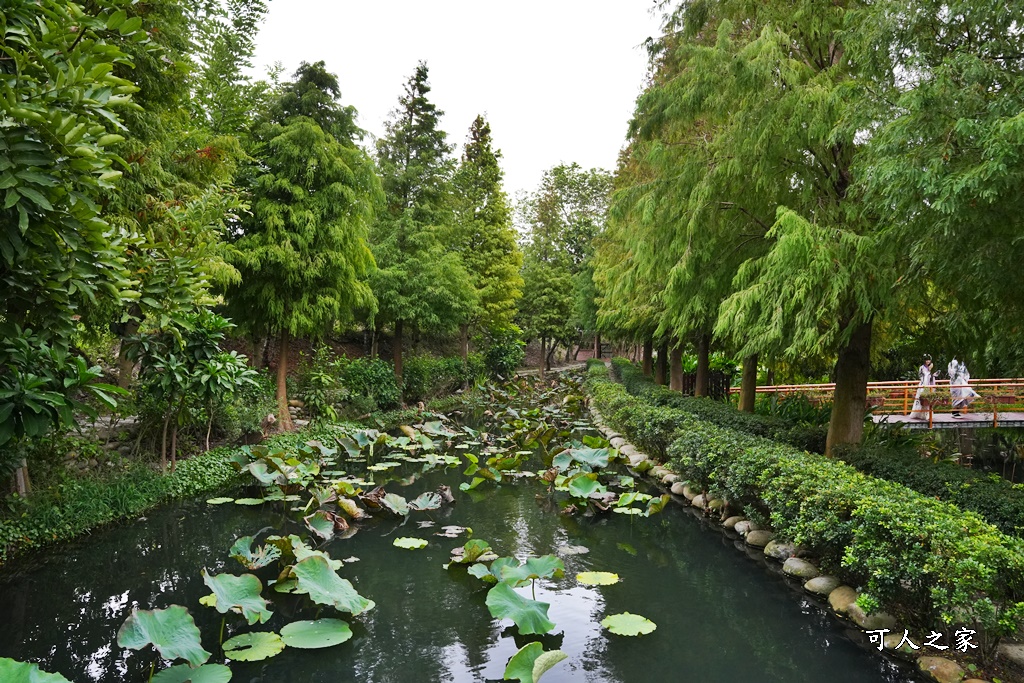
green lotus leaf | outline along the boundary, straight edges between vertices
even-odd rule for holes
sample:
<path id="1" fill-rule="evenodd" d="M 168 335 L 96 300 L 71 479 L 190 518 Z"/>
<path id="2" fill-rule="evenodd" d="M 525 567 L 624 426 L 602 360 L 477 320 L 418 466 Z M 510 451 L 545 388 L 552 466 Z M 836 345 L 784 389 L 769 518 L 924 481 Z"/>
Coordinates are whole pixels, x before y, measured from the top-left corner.
<path id="1" fill-rule="evenodd" d="M 393 544 L 396 547 L 404 549 L 422 549 L 428 545 L 428 541 L 419 538 L 409 537 L 402 537 L 394 539 Z"/>
<path id="2" fill-rule="evenodd" d="M 347 497 L 340 497 L 336 502 L 338 507 L 347 515 L 353 519 L 358 520 L 366 518 L 368 515 L 355 501 Z"/>
<path id="3" fill-rule="evenodd" d="M 582 438 L 582 443 L 589 448 L 607 448 L 610 444 L 608 440 L 602 437 L 590 435 L 584 435 Z"/>
<path id="4" fill-rule="evenodd" d="M 461 491 L 469 491 L 474 489 L 478 486 L 486 481 L 486 479 L 479 477 L 474 477 L 471 482 L 462 482 L 459 487 Z"/>
<path id="5" fill-rule="evenodd" d="M 560 650 L 556 650 L 545 652 L 541 643 L 533 642 L 523 646 L 510 660 L 502 677 L 506 680 L 517 680 L 523 683 L 534 683 L 540 679 L 542 675 L 558 663 L 567 658 L 567 654 Z"/>
<path id="6" fill-rule="evenodd" d="M 631 636 L 644 635 L 653 632 L 656 628 L 656 624 L 641 616 L 626 612 L 624 613 L 608 616 L 600 624 L 616 635 Z"/>
<path id="7" fill-rule="evenodd" d="M 576 475 L 569 480 L 568 487 L 569 492 L 573 497 L 582 498 L 586 498 L 595 493 L 603 493 L 607 492 L 606 487 L 597 481 L 597 473 L 589 473 Z"/>
<path id="8" fill-rule="evenodd" d="M 260 661 L 273 657 L 285 649 L 285 644 L 282 639 L 277 633 L 269 632 L 254 632 L 238 635 L 224 642 L 222 646 L 225 656 L 229 659 L 240 661 Z"/>
<path id="9" fill-rule="evenodd" d="M 311 556 L 296 563 L 292 569 L 298 584 L 293 592 L 301 594 L 308 594 L 313 601 L 319 604 L 331 605 L 342 611 L 357 615 L 374 607 L 375 603 L 358 594 L 350 582 L 338 576 L 325 558 L 318 556 Z"/>
<path id="10" fill-rule="evenodd" d="M 616 574 L 608 572 L 581 572 L 576 575 L 576 579 L 580 583 L 588 585 L 612 585 L 620 581 L 620 577 Z"/>
<path id="11" fill-rule="evenodd" d="M 150 683 L 228 683 L 232 677 L 232 672 L 228 667 L 221 664 L 205 664 L 197 668 L 193 668 L 185 664 L 180 664 L 161 671 L 153 676 Z"/>
<path id="12" fill-rule="evenodd" d="M 671 497 L 667 494 L 663 494 L 661 497 L 650 500 L 645 511 L 645 516 L 650 516 L 661 512 L 670 501 Z"/>
<path id="13" fill-rule="evenodd" d="M 37 664 L 22 662 L 7 658 L 0 658 L 0 681 L 7 683 L 71 683 L 66 678 L 59 674 L 45 672 L 40 670 Z"/>
<path id="14" fill-rule="evenodd" d="M 409 515 L 410 511 L 409 505 L 405 498 L 396 494 L 388 493 L 381 498 L 380 501 L 383 507 L 398 516 L 405 517 Z"/>
<path id="15" fill-rule="evenodd" d="M 463 553 L 461 557 L 452 561 L 461 564 L 471 564 L 476 562 L 486 553 L 490 550 L 490 546 L 487 541 L 480 539 L 471 539 L 464 544 L 463 549 Z"/>
<path id="16" fill-rule="evenodd" d="M 229 556 L 237 560 L 248 569 L 253 570 L 267 566 L 281 557 L 281 551 L 279 547 L 272 545 L 259 546 L 255 551 L 252 549 L 253 537 L 249 536 L 243 536 L 236 540 L 229 550 Z"/>
<path id="17" fill-rule="evenodd" d="M 512 557 L 502 557 L 494 560 L 489 567 L 481 562 L 473 565 L 469 568 L 468 573 L 488 583 L 496 583 L 502 580 L 502 570 L 508 567 L 518 568 L 519 564 L 518 560 Z"/>
<path id="18" fill-rule="evenodd" d="M 485 601 L 492 616 L 501 619 L 509 618 L 516 624 L 521 635 L 536 634 L 543 634 L 552 630 L 556 625 L 547 618 L 547 611 L 550 605 L 539 601 L 524 598 L 514 591 L 512 587 L 505 583 L 499 583 L 489 590 Z"/>
<path id="19" fill-rule="evenodd" d="M 323 510 L 319 510 L 303 519 L 307 527 L 321 538 L 325 540 L 330 540 L 334 535 L 334 521 Z"/>
<path id="20" fill-rule="evenodd" d="M 241 498 L 233 500 L 236 505 L 254 506 L 257 505 L 261 505 L 265 502 L 264 499 L 259 498 Z"/>
<path id="21" fill-rule="evenodd" d="M 617 507 L 613 509 L 613 512 L 622 514 L 633 515 L 643 515 L 644 511 L 636 508 L 626 507 Z"/>
<path id="22" fill-rule="evenodd" d="M 612 456 L 611 450 L 607 448 L 586 448 L 582 449 L 573 449 L 571 452 L 574 461 L 587 465 L 593 469 L 602 469 L 607 468 Z"/>
<path id="23" fill-rule="evenodd" d="M 326 618 L 313 621 L 301 621 L 290 623 L 281 629 L 281 638 L 288 647 L 307 649 L 316 649 L 330 647 L 348 641 L 353 635 L 349 625 L 342 620 Z"/>
<path id="24" fill-rule="evenodd" d="M 328 564 L 331 569 L 336 571 L 343 566 L 343 561 L 332 559 L 328 553 L 320 550 L 314 550 L 307 545 L 298 536 L 289 536 L 292 546 L 292 553 L 297 561 L 301 561 L 309 557 L 322 557 Z"/>
<path id="25" fill-rule="evenodd" d="M 212 654 L 202 649 L 200 633 L 189 611 L 183 606 L 173 605 L 165 609 L 145 610 L 135 610 L 118 630 L 117 643 L 120 647 L 138 650 L 152 644 L 165 660 L 183 659 L 196 668 L 207 661 Z"/>
<path id="26" fill-rule="evenodd" d="M 421 511 L 435 510 L 441 508 L 441 498 L 439 494 L 435 492 L 428 492 L 419 496 L 409 503 L 409 507 L 414 510 Z"/>
<path id="27" fill-rule="evenodd" d="M 564 471 L 572 464 L 573 460 L 571 453 L 567 449 L 555 455 L 552 460 L 552 467 L 556 468 L 560 471 Z"/>
<path id="28" fill-rule="evenodd" d="M 211 607 L 215 608 L 217 604 L 217 598 L 215 592 L 207 595 L 200 598 L 199 603 L 204 606 Z"/>
<path id="29" fill-rule="evenodd" d="M 239 576 L 229 574 L 209 575 L 204 568 L 202 574 L 205 583 L 216 595 L 216 609 L 223 614 L 232 610 L 240 612 L 250 625 L 257 623 L 265 623 L 272 615 L 266 600 L 261 597 L 263 586 L 260 580 L 252 574 L 246 574 Z"/>
<path id="30" fill-rule="evenodd" d="M 235 498 L 225 497 L 217 497 L 206 500 L 207 503 L 213 505 L 218 505 L 227 503 L 234 502 Z"/>
<path id="31" fill-rule="evenodd" d="M 492 572 L 499 574 L 501 581 L 508 583 L 516 583 L 529 581 L 542 578 L 561 578 L 564 574 L 564 564 L 561 559 L 553 555 L 547 555 L 528 559 L 521 565 L 503 567 L 496 573 L 492 564 Z"/>

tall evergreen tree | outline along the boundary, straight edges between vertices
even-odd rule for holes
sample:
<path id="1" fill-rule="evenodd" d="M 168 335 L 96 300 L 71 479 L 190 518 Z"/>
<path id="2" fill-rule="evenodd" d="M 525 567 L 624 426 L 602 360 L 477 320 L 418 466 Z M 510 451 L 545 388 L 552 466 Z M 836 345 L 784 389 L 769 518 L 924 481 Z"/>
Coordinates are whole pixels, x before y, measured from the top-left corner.
<path id="1" fill-rule="evenodd" d="M 380 185 L 370 158 L 350 139 L 337 139 L 319 125 L 336 120 L 343 108 L 336 101 L 333 109 L 322 101 L 312 117 L 300 114 L 263 124 L 257 134 L 256 155 L 260 170 L 252 190 L 252 215 L 243 224 L 244 235 L 238 242 L 234 262 L 242 274 L 242 283 L 228 290 L 229 305 L 242 318 L 262 327 L 262 332 L 278 335 L 277 397 L 281 427 L 291 429 L 286 390 L 289 338 L 298 335 L 319 335 L 353 315 L 354 308 L 372 308 L 372 293 L 364 280 L 374 263 L 366 241 L 376 205 L 381 201 Z M 306 69 L 282 89 L 280 101 L 288 101 L 304 90 Z M 321 70 L 319 81 L 326 93 L 337 92 L 337 79 Z"/>
<path id="2" fill-rule="evenodd" d="M 499 164 L 501 152 L 493 149 L 490 126 L 482 116 L 477 116 L 472 125 L 462 159 L 454 178 L 455 195 L 453 199 L 454 217 L 451 234 L 447 241 L 450 248 L 459 254 L 472 280 L 478 296 L 478 306 L 471 321 L 463 324 L 461 346 L 463 358 L 468 354 L 470 322 L 495 331 L 511 324 L 515 314 L 517 302 L 522 295 L 523 280 L 520 274 L 523 259 L 512 223 L 512 212 L 502 185 L 503 173 Z"/>
<path id="3" fill-rule="evenodd" d="M 437 126 L 441 113 L 427 97 L 430 91 L 427 65 L 420 62 L 405 86 L 404 93 L 386 126 L 386 134 L 377 143 L 378 164 L 386 199 L 386 208 L 375 225 L 373 236 L 373 249 L 378 268 L 371 281 L 379 308 L 376 324 L 391 323 L 394 331 L 393 350 L 395 375 L 401 382 L 404 334 L 407 323 L 423 331 L 450 333 L 470 320 L 477 304 L 477 293 L 458 253 L 446 249 L 441 239 L 451 232 L 454 221 L 451 196 L 451 182 L 454 165 L 445 132 Z"/>

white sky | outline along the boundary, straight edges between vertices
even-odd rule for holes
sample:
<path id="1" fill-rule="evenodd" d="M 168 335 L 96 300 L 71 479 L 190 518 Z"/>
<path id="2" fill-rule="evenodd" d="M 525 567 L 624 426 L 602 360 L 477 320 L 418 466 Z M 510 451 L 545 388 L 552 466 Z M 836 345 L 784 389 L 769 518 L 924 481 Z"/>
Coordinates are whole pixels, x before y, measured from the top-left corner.
<path id="1" fill-rule="evenodd" d="M 517 191 L 535 189 L 544 170 L 562 162 L 614 170 L 629 119 L 646 74 L 645 38 L 658 35 L 658 18 L 649 12 L 653 0 L 271 0 L 269 13 L 257 39 L 255 64 L 262 75 L 273 62 L 281 61 L 289 77 L 301 61 L 322 61 L 339 77 L 343 103 L 358 108 L 360 125 L 374 135 L 382 135 L 385 122 L 418 60 L 425 60 L 430 70 L 431 99 L 445 114 L 441 126 L 461 149 L 474 116 L 481 112 L 489 119 L 496 145 L 502 151 L 506 190 L 513 197 Z"/>

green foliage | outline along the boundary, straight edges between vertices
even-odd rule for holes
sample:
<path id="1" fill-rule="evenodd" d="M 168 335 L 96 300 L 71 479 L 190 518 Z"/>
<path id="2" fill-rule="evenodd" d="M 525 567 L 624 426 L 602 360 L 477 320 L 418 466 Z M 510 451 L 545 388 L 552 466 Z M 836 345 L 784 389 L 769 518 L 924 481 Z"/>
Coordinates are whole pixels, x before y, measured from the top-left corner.
<path id="1" fill-rule="evenodd" d="M 261 597 L 262 583 L 255 575 L 249 574 L 238 576 L 227 574 L 210 575 L 204 568 L 202 572 L 204 583 L 212 590 L 215 597 L 213 606 L 222 614 L 232 611 L 240 613 L 250 625 L 267 622 L 272 615 L 266 600 Z"/>
<path id="2" fill-rule="evenodd" d="M 340 381 L 349 394 L 349 400 L 358 415 L 379 410 L 387 410 L 397 407 L 401 402 L 401 393 L 397 384 L 392 366 L 381 359 L 362 358 L 347 361 L 343 364 Z"/>
<path id="3" fill-rule="evenodd" d="M 509 379 L 525 358 L 525 344 L 521 337 L 521 331 L 512 324 L 511 326 L 487 330 L 485 334 L 484 349 L 484 363 L 491 377 Z"/>
<path id="4" fill-rule="evenodd" d="M 1005 533 L 1024 537 L 1024 490 L 994 473 L 982 473 L 945 460 L 937 462 L 921 456 L 913 447 L 894 447 L 874 444 L 855 448 L 851 447 L 842 449 L 835 454 L 838 458 L 866 474 L 902 484 L 926 496 L 934 497 L 975 512 Z"/>
<path id="5" fill-rule="evenodd" d="M 403 372 L 403 392 L 405 401 L 410 403 L 427 400 L 448 394 L 462 387 L 464 383 L 473 383 L 483 377 L 483 360 L 478 354 L 470 354 L 470 363 L 464 363 L 460 357 L 444 357 L 440 358 L 426 355 L 413 356 L 406 359 Z"/>
<path id="6" fill-rule="evenodd" d="M 542 643 L 532 642 L 524 646 L 512 657 L 507 665 L 503 676 L 504 680 L 516 680 L 522 683 L 535 683 L 550 669 L 558 663 L 567 658 L 566 654 L 560 650 L 544 651 Z"/>
<path id="7" fill-rule="evenodd" d="M 550 604 L 522 597 L 517 593 L 506 583 L 500 582 L 488 591 L 486 602 L 492 616 L 499 619 L 511 619 L 516 625 L 521 635 L 548 633 L 556 625 L 548 619 L 547 612 Z"/>
<path id="8" fill-rule="evenodd" d="M 304 409 L 313 419 L 322 418 L 330 422 L 337 421 L 339 406 L 348 394 L 342 384 L 343 369 L 346 364 L 344 359 L 336 357 L 328 346 L 322 345 L 316 348 L 312 357 L 300 364 L 298 374 L 298 393 L 304 404 Z"/>
<path id="9" fill-rule="evenodd" d="M 41 671 L 37 664 L 31 663 L 19 662 L 9 658 L 0 658 L 0 679 L 10 683 L 70 683 L 67 679 L 60 675 Z"/>
<path id="10" fill-rule="evenodd" d="M 222 646 L 225 656 L 229 659 L 239 661 L 261 661 L 275 656 L 285 649 L 285 644 L 278 634 L 271 632 L 252 632 L 241 634 L 225 641 Z"/>
<path id="11" fill-rule="evenodd" d="M 117 644 L 121 647 L 139 650 L 151 645 L 159 651 L 162 658 L 170 660 L 185 659 L 192 667 L 198 667 L 208 660 L 212 654 L 202 648 L 200 640 L 201 636 L 189 611 L 183 606 L 173 605 L 165 609 L 147 610 L 134 610 L 118 631 Z"/>

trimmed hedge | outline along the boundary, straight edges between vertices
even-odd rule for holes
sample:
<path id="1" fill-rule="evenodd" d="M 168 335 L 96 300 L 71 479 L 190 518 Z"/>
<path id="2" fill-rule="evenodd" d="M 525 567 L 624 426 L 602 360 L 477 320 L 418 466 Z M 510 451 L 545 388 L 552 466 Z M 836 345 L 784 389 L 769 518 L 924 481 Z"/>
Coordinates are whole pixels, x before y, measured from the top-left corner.
<path id="1" fill-rule="evenodd" d="M 906 608 L 910 622 L 929 627 L 967 626 L 976 629 L 987 647 L 1019 628 L 1024 612 L 1024 542 L 1004 534 L 976 514 L 920 494 L 904 486 L 865 475 L 844 463 L 703 420 L 683 411 L 662 408 L 674 412 L 675 422 L 663 428 L 677 435 L 668 450 L 671 462 L 682 474 L 705 489 L 770 520 L 777 533 L 816 552 L 826 568 L 834 569 L 847 581 L 862 588 L 861 602 L 869 611 L 883 605 Z M 603 368 L 591 367 L 586 388 L 611 425 L 632 438 L 634 425 L 644 423 L 629 416 L 631 408 L 642 413 L 653 407 L 607 379 Z"/>
<path id="2" fill-rule="evenodd" d="M 974 511 L 1006 533 L 1024 537 L 1024 486 L 1015 485 L 993 473 L 986 474 L 949 462 L 935 462 L 920 456 L 914 449 L 873 446 L 843 448 L 836 454 L 838 458 L 865 473 L 902 484 L 922 494 L 939 498 L 964 509 Z"/>
<path id="3" fill-rule="evenodd" d="M 802 450 L 824 453 L 827 428 L 815 425 L 794 425 L 782 418 L 741 412 L 730 405 L 712 399 L 684 396 L 664 386 L 657 385 L 634 364 L 623 358 L 612 359 L 613 372 L 629 393 L 656 405 L 671 407 L 689 413 L 702 420 L 743 432 L 788 443 Z"/>

